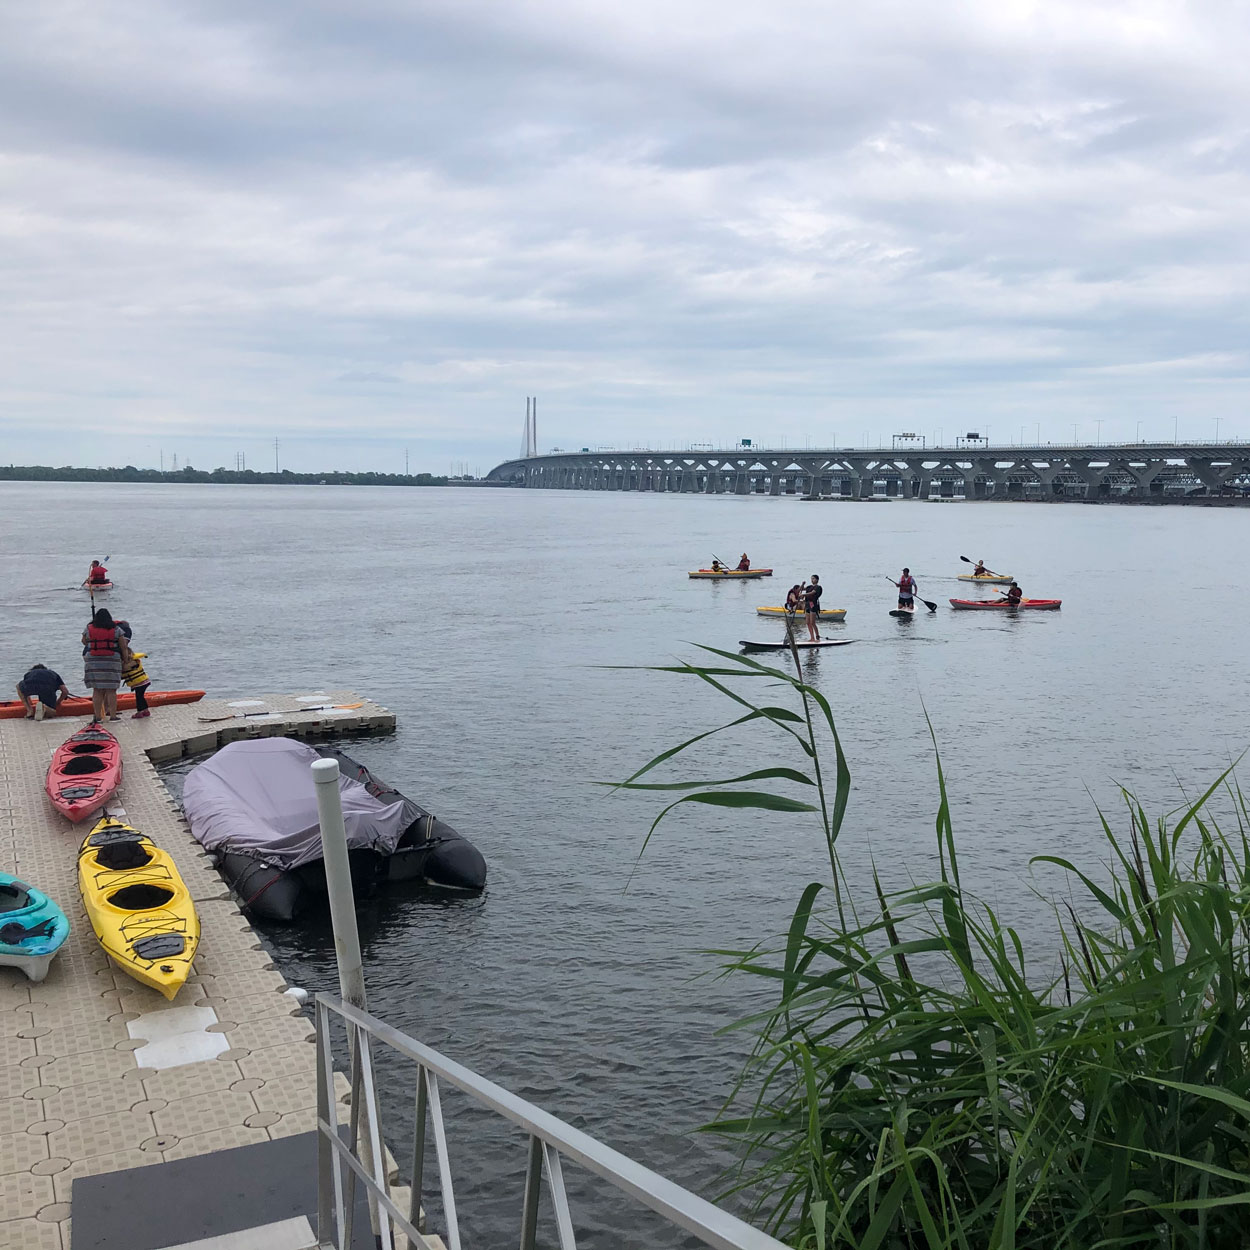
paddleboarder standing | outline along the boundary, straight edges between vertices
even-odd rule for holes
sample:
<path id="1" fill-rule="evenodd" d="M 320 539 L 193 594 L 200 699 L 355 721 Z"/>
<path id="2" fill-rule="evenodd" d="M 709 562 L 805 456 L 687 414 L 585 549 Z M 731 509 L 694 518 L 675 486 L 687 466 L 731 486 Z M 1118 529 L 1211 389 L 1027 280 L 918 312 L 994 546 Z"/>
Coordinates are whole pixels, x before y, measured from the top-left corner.
<path id="1" fill-rule="evenodd" d="M 914 596 L 918 589 L 916 581 L 910 574 L 909 568 L 905 567 L 897 584 L 898 588 L 898 609 L 914 612 Z"/>
<path id="2" fill-rule="evenodd" d="M 820 600 L 824 588 L 820 585 L 818 575 L 813 573 L 810 577 L 809 583 L 804 589 L 804 601 L 806 620 L 810 641 L 819 641 L 818 625 L 820 608 Z"/>

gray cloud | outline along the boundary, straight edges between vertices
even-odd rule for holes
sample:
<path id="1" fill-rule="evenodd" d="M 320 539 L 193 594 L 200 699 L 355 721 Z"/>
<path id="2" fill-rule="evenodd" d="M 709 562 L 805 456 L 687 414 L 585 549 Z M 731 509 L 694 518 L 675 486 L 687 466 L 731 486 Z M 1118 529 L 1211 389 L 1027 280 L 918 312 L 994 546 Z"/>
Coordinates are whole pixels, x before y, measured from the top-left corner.
<path id="1" fill-rule="evenodd" d="M 568 0 L 255 4 L 48 0 L 8 14 L 0 55 L 0 427 L 4 458 L 156 461 L 160 447 L 227 464 L 234 450 L 281 436 L 294 464 L 359 463 L 406 445 L 433 465 L 460 454 L 488 462 L 514 453 L 526 394 L 540 394 L 544 443 L 706 441 L 728 431 L 772 441 L 927 424 L 1041 425 L 1056 437 L 1099 419 L 1111 437 L 1169 433 L 1176 413 L 1194 436 L 1250 434 L 1246 419 L 1250 184 L 1246 12 L 1234 6 L 922 4 L 915 0 L 839 9 L 812 0 L 588 6 Z"/>

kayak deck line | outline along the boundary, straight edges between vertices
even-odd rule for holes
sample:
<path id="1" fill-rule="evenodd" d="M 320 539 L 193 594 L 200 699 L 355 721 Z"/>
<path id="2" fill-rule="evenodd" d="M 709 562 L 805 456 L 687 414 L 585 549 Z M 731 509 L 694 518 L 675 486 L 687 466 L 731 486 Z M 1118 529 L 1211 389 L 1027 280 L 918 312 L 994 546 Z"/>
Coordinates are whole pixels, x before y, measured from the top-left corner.
<path id="1" fill-rule="evenodd" d="M 14 1235 L 31 1246 L 49 1221 L 68 1245 L 70 1215 L 78 1206 L 87 1245 L 91 1218 L 86 1194 L 121 1184 L 127 1169 L 284 1140 L 316 1129 L 314 1028 L 197 842 L 153 765 L 240 739 L 282 735 L 312 739 L 392 731 L 397 719 L 387 708 L 347 690 L 315 691 L 225 699 L 156 708 L 148 719 L 107 722 L 105 727 L 121 744 L 124 766 L 121 785 L 104 807 L 152 839 L 173 860 L 200 917 L 201 937 L 191 973 L 172 1002 L 111 964 L 83 913 L 77 870 L 78 849 L 90 824 L 72 825 L 51 805 L 43 785 L 53 751 L 86 723 L 76 718 L 0 719 L 0 870 L 17 877 L 55 902 L 69 919 L 70 933 L 50 964 L 45 981 L 31 983 L 19 968 L 0 969 L 0 1007 L 14 1020 L 5 1061 L 15 1093 L 39 1090 L 28 1103 L 27 1123 L 45 1122 L 35 1134 L 22 1133 L 21 1169 L 0 1177 L 0 1191 Z M 69 1178 L 93 1177 L 90 1188 L 70 1187 Z M 215 1162 L 204 1158 L 204 1176 L 211 1177 Z M 207 711 L 231 719 L 201 721 Z"/>

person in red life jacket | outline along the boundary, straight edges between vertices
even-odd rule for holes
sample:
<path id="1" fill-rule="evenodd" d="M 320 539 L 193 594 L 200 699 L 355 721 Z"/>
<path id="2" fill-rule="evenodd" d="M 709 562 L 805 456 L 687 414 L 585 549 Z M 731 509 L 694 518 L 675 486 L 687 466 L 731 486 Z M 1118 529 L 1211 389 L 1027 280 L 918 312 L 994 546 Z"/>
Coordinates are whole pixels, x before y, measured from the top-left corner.
<path id="1" fill-rule="evenodd" d="M 749 558 L 747 554 L 743 552 L 738 567 L 737 565 L 738 571 L 749 571 L 751 566 Z"/>
<path id="2" fill-rule="evenodd" d="M 1018 606 L 1021 602 L 1023 595 L 1022 589 L 1013 581 L 1006 595 L 1006 603 L 1010 606 Z"/>
<path id="3" fill-rule="evenodd" d="M 804 584 L 795 584 L 787 594 L 785 606 L 787 613 L 792 615 L 805 609 Z"/>
<path id="4" fill-rule="evenodd" d="M 810 641 L 820 641 L 820 636 L 818 630 L 820 607 L 820 600 L 823 593 L 823 588 L 820 584 L 818 575 L 812 573 L 808 585 L 804 588 L 805 610 L 806 621 Z"/>
<path id="5" fill-rule="evenodd" d="M 82 636 L 85 664 L 83 684 L 92 691 L 94 721 L 102 721 L 106 715 L 112 720 L 120 720 L 117 710 L 117 692 L 122 680 L 122 670 L 131 660 L 130 648 L 124 632 L 116 625 L 107 609 L 97 609 Z"/>
<path id="6" fill-rule="evenodd" d="M 83 585 L 98 585 L 107 583 L 108 579 L 108 572 L 106 567 L 98 560 L 92 560 L 91 567 Z"/>
<path id="7" fill-rule="evenodd" d="M 918 589 L 918 585 L 915 579 L 910 574 L 909 568 L 905 567 L 897 584 L 898 590 L 898 608 L 904 610 L 914 610 L 914 596 Z"/>

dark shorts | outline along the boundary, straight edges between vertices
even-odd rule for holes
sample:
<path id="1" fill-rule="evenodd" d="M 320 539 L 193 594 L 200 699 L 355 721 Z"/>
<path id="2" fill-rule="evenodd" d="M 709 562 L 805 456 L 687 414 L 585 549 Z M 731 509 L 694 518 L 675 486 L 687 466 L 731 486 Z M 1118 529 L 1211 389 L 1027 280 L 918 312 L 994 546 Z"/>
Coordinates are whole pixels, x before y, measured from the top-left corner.
<path id="1" fill-rule="evenodd" d="M 46 691 L 41 693 L 37 696 L 26 690 L 24 684 L 19 682 L 18 687 L 19 692 L 25 695 L 29 698 L 37 698 L 48 707 L 55 709 L 58 705 L 60 695 L 59 690 Z"/>
<path id="2" fill-rule="evenodd" d="M 900 594 L 898 600 L 899 607 L 910 607 L 914 606 L 914 597 L 911 595 L 906 595 Z"/>

